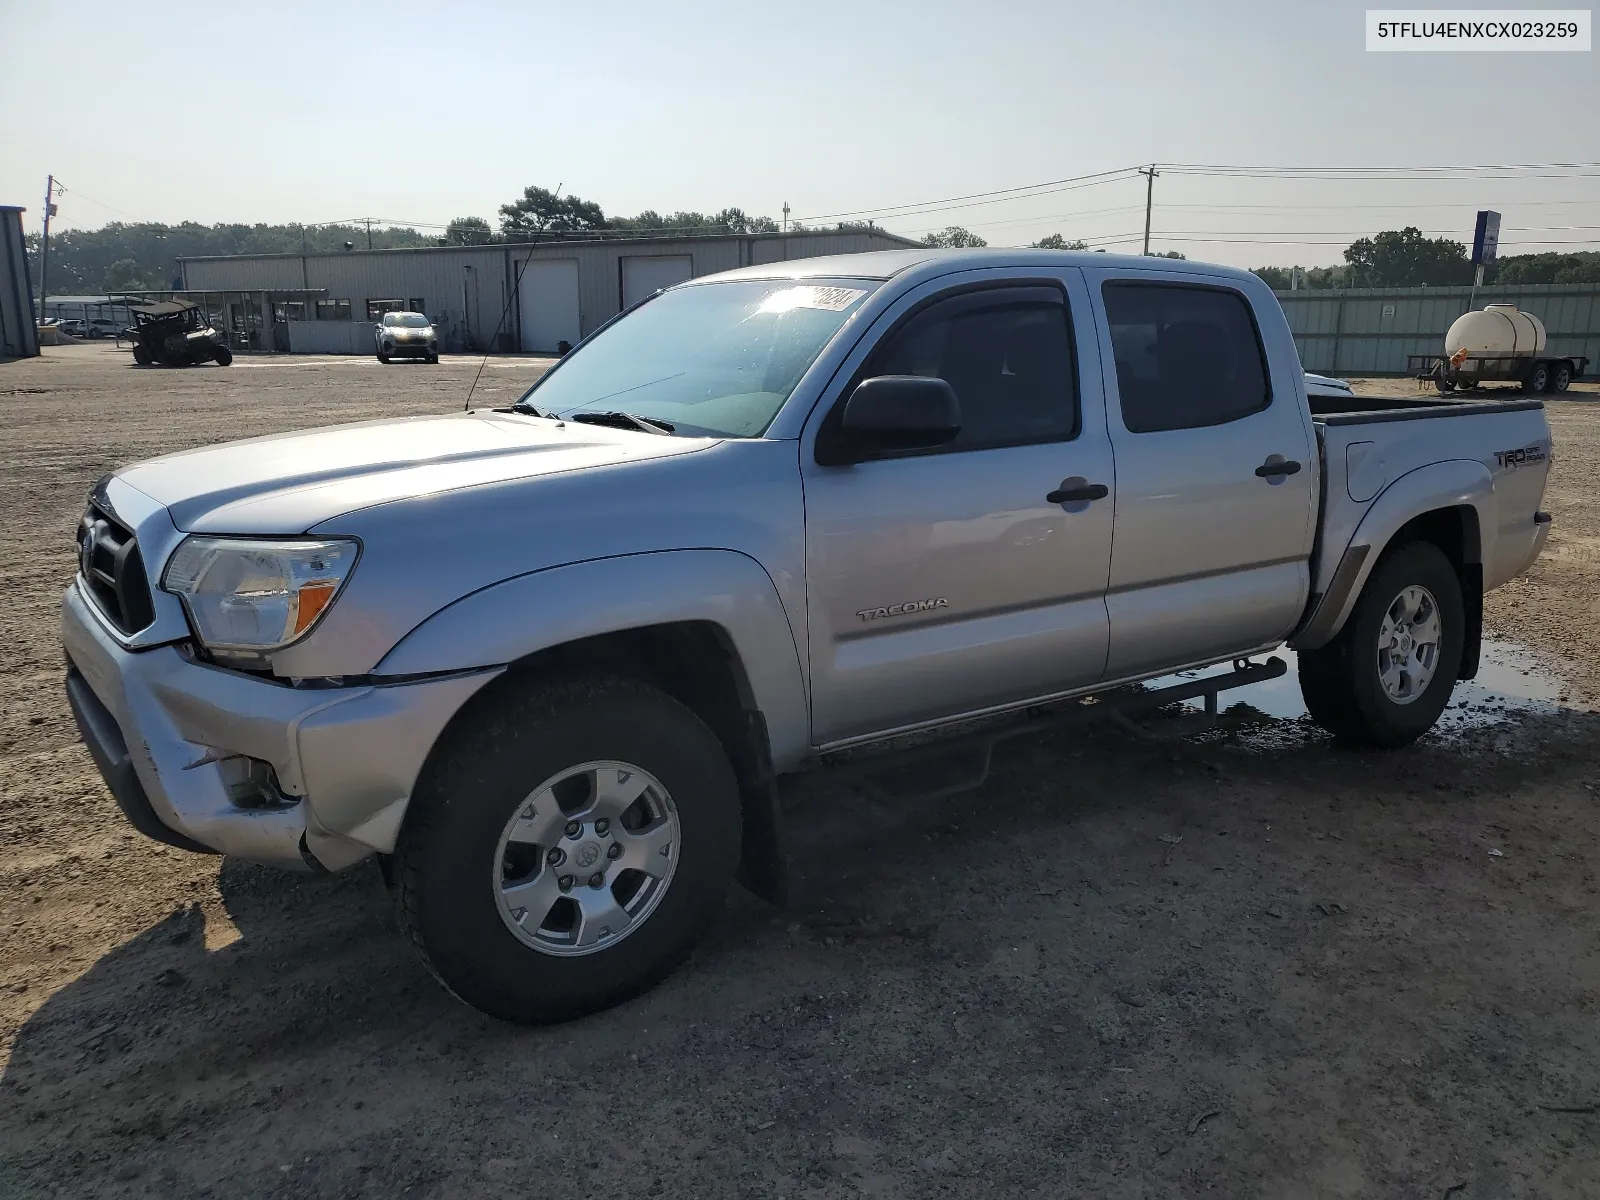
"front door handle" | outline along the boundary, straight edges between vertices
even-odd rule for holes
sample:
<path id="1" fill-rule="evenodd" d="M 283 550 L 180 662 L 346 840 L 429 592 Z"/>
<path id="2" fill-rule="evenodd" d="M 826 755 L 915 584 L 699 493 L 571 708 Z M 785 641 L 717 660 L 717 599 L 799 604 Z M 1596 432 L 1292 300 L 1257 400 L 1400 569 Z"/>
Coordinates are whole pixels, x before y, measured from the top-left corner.
<path id="1" fill-rule="evenodd" d="M 1063 480 L 1063 487 L 1047 494 L 1046 499 L 1050 504 L 1059 504 L 1103 499 L 1109 495 L 1109 489 L 1106 485 L 1084 483 L 1069 487 L 1064 485 L 1075 482 L 1071 480 Z"/>
<path id="2" fill-rule="evenodd" d="M 1266 479 L 1294 475 L 1301 470 L 1303 464 L 1294 460 L 1284 460 L 1274 456 L 1255 469 L 1256 476 Z"/>

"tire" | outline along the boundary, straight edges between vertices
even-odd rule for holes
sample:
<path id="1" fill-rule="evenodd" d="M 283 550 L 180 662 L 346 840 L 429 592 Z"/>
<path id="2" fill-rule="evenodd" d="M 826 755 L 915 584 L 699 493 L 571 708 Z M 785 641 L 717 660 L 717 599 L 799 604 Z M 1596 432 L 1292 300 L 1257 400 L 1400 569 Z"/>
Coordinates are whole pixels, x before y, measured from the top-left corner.
<path id="1" fill-rule="evenodd" d="M 380 353 L 376 355 L 377 359 L 381 364 L 388 365 L 390 361 L 390 356 Z"/>
<path id="2" fill-rule="evenodd" d="M 233 358 L 232 352 L 227 347 L 218 346 L 214 354 L 214 358 L 217 365 L 224 367 L 231 365 Z"/>
<path id="3" fill-rule="evenodd" d="M 719 739 L 690 709 L 651 686 L 618 677 L 583 677 L 539 683 L 517 696 L 498 695 L 424 771 L 395 853 L 394 872 L 402 924 L 432 973 L 455 997 L 491 1016 L 518 1023 L 545 1023 L 571 1019 L 616 1005 L 650 988 L 673 970 L 702 938 L 716 918 L 739 861 L 742 810 L 736 778 Z M 620 849 L 613 851 L 591 806 L 601 789 L 601 771 L 627 794 L 623 779 L 645 788 L 631 813 L 655 806 L 654 824 L 643 833 L 627 833 L 625 816 L 608 833 Z M 577 911 L 585 905 L 611 906 L 604 919 L 585 923 L 598 943 L 585 946 Z M 609 927 L 620 906 L 637 906 L 619 935 Z M 608 873 L 605 884 L 590 889 L 584 870 Z M 573 817 L 583 829 L 575 841 L 569 837 Z M 654 864 L 650 872 L 628 869 L 633 862 Z"/>
<path id="4" fill-rule="evenodd" d="M 1567 392 L 1572 376 L 1572 370 L 1569 364 L 1563 362 L 1555 365 L 1552 374 L 1548 391 L 1557 394 Z"/>
<path id="5" fill-rule="evenodd" d="M 153 358 L 149 350 L 142 345 L 135 344 L 132 352 L 135 361 L 138 365 L 145 366 L 151 365 Z"/>
<path id="6" fill-rule="evenodd" d="M 439 356 L 435 352 L 426 356 L 426 362 L 429 364 L 437 364 L 439 361 Z"/>
<path id="7" fill-rule="evenodd" d="M 1466 619 L 1459 575 L 1445 554 L 1432 543 L 1414 542 L 1397 547 L 1378 562 L 1342 632 L 1324 648 L 1300 652 L 1299 663 L 1300 687 L 1310 716 L 1339 740 L 1361 746 L 1395 748 L 1411 743 L 1432 727 L 1448 703 L 1458 676 L 1463 651 Z M 1439 621 L 1432 672 L 1411 699 L 1396 699 L 1379 674 L 1390 660 L 1380 643 L 1386 616 L 1414 589 L 1422 589 Z"/>
<path id="8" fill-rule="evenodd" d="M 1548 365 L 1542 362 L 1535 365 L 1524 380 L 1522 386 L 1524 392 L 1530 394 L 1539 394 L 1548 390 L 1551 372 Z"/>
<path id="9" fill-rule="evenodd" d="M 1437 390 L 1442 394 L 1448 394 L 1454 392 L 1456 388 L 1456 384 L 1450 380 L 1442 379 L 1437 379 L 1435 382 Z"/>

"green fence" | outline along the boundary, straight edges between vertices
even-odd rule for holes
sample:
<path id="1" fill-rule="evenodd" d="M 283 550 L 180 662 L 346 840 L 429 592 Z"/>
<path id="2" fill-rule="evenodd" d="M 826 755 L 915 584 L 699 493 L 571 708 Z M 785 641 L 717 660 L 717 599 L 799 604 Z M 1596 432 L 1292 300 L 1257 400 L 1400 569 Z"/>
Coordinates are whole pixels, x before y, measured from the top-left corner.
<path id="1" fill-rule="evenodd" d="M 1588 377 L 1600 373 L 1600 284 L 1483 287 L 1474 298 L 1469 287 L 1277 291 L 1294 335 L 1304 369 L 1321 374 L 1352 376 L 1405 373 L 1408 355 L 1444 353 L 1444 336 L 1451 323 L 1470 308 L 1492 303 L 1510 303 L 1540 318 L 1547 328 L 1549 354 L 1589 357 Z"/>

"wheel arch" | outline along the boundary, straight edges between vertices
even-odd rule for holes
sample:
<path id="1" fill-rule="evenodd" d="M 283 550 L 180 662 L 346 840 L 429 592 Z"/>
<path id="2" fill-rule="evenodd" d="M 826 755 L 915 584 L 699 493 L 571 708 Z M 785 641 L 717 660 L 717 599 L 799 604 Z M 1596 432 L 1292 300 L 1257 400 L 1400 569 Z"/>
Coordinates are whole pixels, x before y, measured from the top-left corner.
<path id="1" fill-rule="evenodd" d="M 429 618 L 399 642 L 379 664 L 378 674 L 403 674 L 501 664 L 507 671 L 469 700 L 445 726 L 423 764 L 424 773 L 453 738 L 503 701 L 508 689 L 527 687 L 531 681 L 564 674 L 609 674 L 635 678 L 659 688 L 696 713 L 723 744 L 739 780 L 744 809 L 743 879 L 758 895 L 778 901 L 785 890 L 774 776 L 806 755 L 810 739 L 808 705 L 796 639 L 776 589 L 760 563 L 736 551 L 662 551 L 569 565 L 516 577 L 466 597 Z"/>
<path id="2" fill-rule="evenodd" d="M 1460 679 L 1472 678 L 1476 673 L 1481 636 L 1483 563 L 1494 554 L 1491 541 L 1499 523 L 1492 477 L 1485 465 L 1475 460 L 1452 460 L 1423 467 L 1398 478 L 1374 499 L 1344 549 L 1326 592 L 1290 644 L 1297 650 L 1317 649 L 1331 642 L 1345 625 L 1373 571 L 1392 549 L 1413 541 L 1426 541 L 1438 546 L 1453 563 L 1461 580 L 1468 625 Z"/>

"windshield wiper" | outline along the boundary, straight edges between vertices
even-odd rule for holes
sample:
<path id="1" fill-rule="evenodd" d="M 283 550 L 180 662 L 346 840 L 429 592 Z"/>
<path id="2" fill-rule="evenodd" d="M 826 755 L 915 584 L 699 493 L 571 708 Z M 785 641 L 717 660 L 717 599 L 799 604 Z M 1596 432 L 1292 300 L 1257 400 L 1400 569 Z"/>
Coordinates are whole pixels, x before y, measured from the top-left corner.
<path id="1" fill-rule="evenodd" d="M 530 403 L 519 400 L 511 405 L 506 411 L 519 413 L 547 419 L 555 419 L 553 414 L 547 413 Z"/>
<path id="2" fill-rule="evenodd" d="M 677 426 L 669 422 L 658 419 L 620 411 L 573 412 L 567 419 L 578 422 L 619 428 L 634 429 L 654 434 L 673 434 Z"/>

